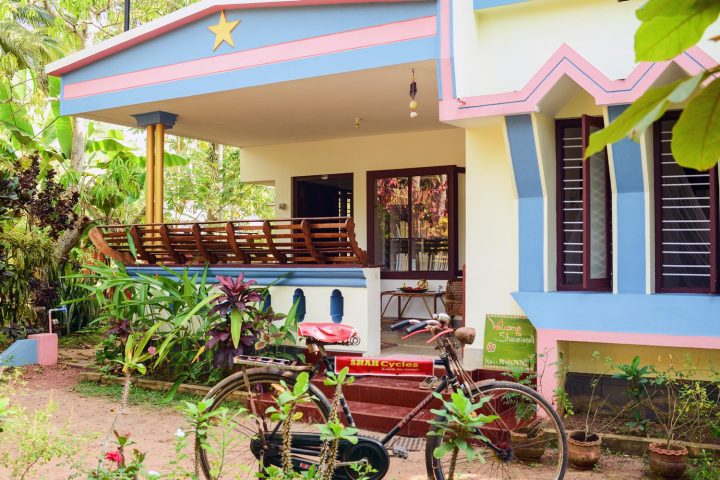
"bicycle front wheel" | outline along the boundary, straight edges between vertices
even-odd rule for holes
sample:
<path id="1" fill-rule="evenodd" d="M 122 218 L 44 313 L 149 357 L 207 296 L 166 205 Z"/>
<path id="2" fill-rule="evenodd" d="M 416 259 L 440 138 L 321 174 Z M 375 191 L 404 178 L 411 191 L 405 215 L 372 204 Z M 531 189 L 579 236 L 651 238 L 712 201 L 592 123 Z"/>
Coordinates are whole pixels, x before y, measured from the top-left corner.
<path id="1" fill-rule="evenodd" d="M 275 398 L 286 388 L 293 389 L 295 382 L 295 374 L 274 369 L 259 368 L 247 370 L 247 379 L 243 372 L 236 373 L 222 380 L 205 397 L 214 399 L 210 411 L 224 409 L 224 415 L 211 419 L 204 441 L 198 445 L 200 465 L 205 478 L 209 480 L 224 479 L 255 479 L 264 466 L 271 464 L 279 465 L 281 442 L 281 433 L 277 422 L 273 422 L 265 412 L 268 407 L 275 405 Z M 298 409 L 303 415 L 292 425 L 291 438 L 300 433 L 318 433 L 317 425 L 324 424 L 329 415 L 330 405 L 323 393 L 311 384 L 309 388 L 310 402 L 302 404 Z"/>
<path id="2" fill-rule="evenodd" d="M 475 413 L 497 417 L 480 429 L 480 433 L 489 441 L 472 440 L 474 454 L 471 460 L 460 450 L 456 455 L 451 452 L 440 459 L 435 458 L 434 451 L 448 440 L 440 436 L 430 436 L 426 445 L 426 464 L 428 476 L 437 480 L 446 480 L 452 477 L 466 479 L 488 480 L 501 479 L 562 480 L 566 472 L 568 460 L 566 434 L 561 420 L 547 400 L 534 390 L 518 383 L 498 381 L 481 386 L 473 392 L 476 403 L 485 396 L 488 400 Z M 437 415 L 436 420 L 442 422 L 443 418 Z M 438 427 L 433 427 L 433 431 L 438 432 Z"/>

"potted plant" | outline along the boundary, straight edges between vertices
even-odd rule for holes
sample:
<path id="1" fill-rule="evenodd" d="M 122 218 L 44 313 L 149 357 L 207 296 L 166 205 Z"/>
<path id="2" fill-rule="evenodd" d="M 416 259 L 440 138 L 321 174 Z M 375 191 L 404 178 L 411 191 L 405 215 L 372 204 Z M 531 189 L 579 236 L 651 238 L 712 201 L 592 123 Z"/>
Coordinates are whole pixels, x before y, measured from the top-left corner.
<path id="1" fill-rule="evenodd" d="M 515 425 L 510 432 L 513 454 L 519 459 L 529 461 L 535 461 L 541 458 L 545 452 L 546 442 L 539 441 L 544 434 L 542 426 L 542 419 L 537 416 L 537 404 L 528 401 L 526 396 L 509 393 L 503 396 L 503 402 L 514 410 L 515 415 Z M 528 371 L 522 368 L 514 368 L 510 371 L 503 374 L 510 377 L 512 381 L 534 388 L 538 378 L 535 367 L 536 361 L 533 355 L 528 362 Z"/>
<path id="2" fill-rule="evenodd" d="M 693 397 L 683 393 L 687 387 L 683 381 L 686 376 L 684 372 L 675 370 L 672 365 L 667 371 L 659 371 L 651 365 L 651 377 L 645 385 L 646 399 L 646 407 L 652 412 L 664 434 L 662 442 L 651 443 L 648 448 L 649 454 L 649 468 L 658 475 L 665 478 L 681 478 L 687 469 L 688 448 L 677 441 L 683 433 L 691 433 Z"/>
<path id="3" fill-rule="evenodd" d="M 518 459 L 529 461 L 535 461 L 540 459 L 545 452 L 546 442 L 539 441 L 544 434 L 542 427 L 542 420 L 538 418 L 534 418 L 537 412 L 530 412 L 526 410 L 528 418 L 519 417 L 520 426 L 510 431 L 513 453 Z M 533 419 L 528 422 L 524 421 L 528 419 Z"/>
<path id="4" fill-rule="evenodd" d="M 605 372 L 603 372 L 592 378 L 590 383 L 591 387 L 590 396 L 584 421 L 583 428 L 569 432 L 568 437 L 568 449 L 569 463 L 574 467 L 578 469 L 584 470 L 593 468 L 599 462 L 602 452 L 602 439 L 601 435 L 593 430 L 593 426 L 599 412 L 603 407 L 606 402 L 600 402 L 593 412 L 593 404 L 598 385 Z M 594 351 L 592 355 L 593 362 L 600 360 L 600 352 Z M 606 358 L 605 363 L 608 368 L 612 368 L 610 363 L 612 359 Z"/>

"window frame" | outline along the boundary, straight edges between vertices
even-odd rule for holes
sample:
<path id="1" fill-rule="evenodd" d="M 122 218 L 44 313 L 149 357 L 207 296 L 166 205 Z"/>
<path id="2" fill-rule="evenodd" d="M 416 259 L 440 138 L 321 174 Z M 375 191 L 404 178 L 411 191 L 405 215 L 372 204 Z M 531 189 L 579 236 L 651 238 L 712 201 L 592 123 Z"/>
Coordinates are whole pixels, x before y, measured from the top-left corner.
<path id="1" fill-rule="evenodd" d="M 653 123 L 652 158 L 653 164 L 654 230 L 655 293 L 688 293 L 717 294 L 720 290 L 719 278 L 720 274 L 720 240 L 719 236 L 720 230 L 719 206 L 720 198 L 718 175 L 718 166 L 714 167 L 709 171 L 710 209 L 710 280 L 707 288 L 684 287 L 665 287 L 663 273 L 662 227 L 663 223 L 662 206 L 662 174 L 661 121 L 666 120 L 677 120 L 681 113 L 678 109 L 665 113 L 660 119 Z"/>
<path id="2" fill-rule="evenodd" d="M 366 171 L 367 203 L 367 244 L 368 256 L 373 262 L 375 257 L 375 184 L 377 179 L 393 177 L 408 177 L 431 175 L 447 175 L 448 187 L 448 271 L 420 271 L 416 270 L 400 271 L 390 271 L 385 269 L 383 265 L 373 265 L 381 267 L 381 279 L 402 279 L 412 280 L 417 279 L 440 280 L 448 280 L 459 275 L 458 258 L 458 219 L 458 175 L 465 172 L 465 168 L 454 165 L 443 165 L 445 166 Z M 408 196 L 408 204 L 410 215 L 412 215 L 412 189 L 409 185 Z M 408 233 L 409 245 L 412 245 L 413 234 L 412 227 L 412 222 L 408 222 Z"/>
<path id="3" fill-rule="evenodd" d="M 601 279 L 590 279 L 591 240 L 590 219 L 590 163 L 584 158 L 589 139 L 591 126 L 604 128 L 604 117 L 584 115 L 580 118 L 555 119 L 556 161 L 556 287 L 558 291 L 590 291 L 603 292 L 612 291 L 613 285 L 613 257 L 612 192 L 607 149 L 605 151 L 605 246 L 606 277 Z M 579 127 L 581 131 L 582 156 L 583 160 L 582 167 L 582 221 L 583 225 L 582 242 L 582 262 L 583 266 L 582 283 L 576 284 L 565 283 L 564 262 L 564 231 L 565 211 L 564 206 L 565 194 L 563 188 L 565 176 L 563 167 L 565 158 L 563 139 L 563 133 L 567 127 Z"/>

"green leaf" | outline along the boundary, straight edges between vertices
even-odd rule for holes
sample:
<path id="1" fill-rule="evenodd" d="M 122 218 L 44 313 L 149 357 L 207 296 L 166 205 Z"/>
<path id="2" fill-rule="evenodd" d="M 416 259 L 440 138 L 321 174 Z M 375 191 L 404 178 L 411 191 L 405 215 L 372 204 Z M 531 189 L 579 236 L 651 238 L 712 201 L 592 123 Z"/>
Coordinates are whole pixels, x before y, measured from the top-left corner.
<path id="1" fill-rule="evenodd" d="M 664 0 L 651 0 L 645 7 L 638 12 L 638 17 L 643 21 L 635 34 L 635 51 L 636 61 L 663 61 L 672 59 L 697 43 L 702 37 L 706 29 L 717 19 L 720 12 L 720 3 L 716 0 L 675 0 L 671 2 Z"/>
<path id="2" fill-rule="evenodd" d="M 135 259 L 137 259 L 137 254 L 135 242 L 133 236 L 131 235 L 130 228 L 126 228 L 126 236 L 130 252 Z"/>
<path id="3" fill-rule="evenodd" d="M 60 149 L 64 156 L 69 159 L 72 153 L 72 124 L 70 116 L 59 116 L 54 124 L 57 138 Z"/>
<path id="4" fill-rule="evenodd" d="M 715 80 L 710 84 L 698 95 L 688 103 L 673 129 L 671 149 L 676 162 L 682 166 L 702 171 L 707 170 L 715 166 L 720 158 L 720 80 Z"/>
<path id="5" fill-rule="evenodd" d="M 443 443 L 433 451 L 433 455 L 436 459 L 440 459 L 442 458 L 449 453 L 454 449 L 454 445 L 450 443 Z"/>
<path id="6" fill-rule="evenodd" d="M 665 112 L 670 103 L 679 103 L 685 101 L 695 90 L 705 77 L 704 72 L 688 79 L 680 80 L 668 85 L 649 89 L 608 126 L 601 130 L 591 135 L 590 140 L 585 152 L 586 159 L 603 149 L 606 145 L 614 143 L 629 135 L 635 139 Z"/>
<path id="7" fill-rule="evenodd" d="M 307 392 L 308 388 L 309 380 L 309 376 L 308 372 L 301 372 L 296 379 L 296 382 L 294 388 L 294 396 L 299 397 Z"/>
<path id="8" fill-rule="evenodd" d="M 164 152 L 164 167 L 171 167 L 184 166 L 190 163 L 189 159 L 180 155 L 175 154 L 168 152 Z"/>
<path id="9" fill-rule="evenodd" d="M 60 100 L 51 100 L 50 105 L 54 120 L 53 126 L 55 130 L 55 134 L 62 153 L 66 158 L 70 158 L 72 150 L 72 123 L 69 116 L 61 116 L 60 109 Z M 55 82 L 50 82 L 51 90 L 51 94 L 53 89 L 52 84 Z M 59 96 L 59 86 L 57 86 L 58 92 L 55 96 Z"/>
<path id="10" fill-rule="evenodd" d="M 142 354 L 146 346 L 149 342 L 152 337 L 155 333 L 163 324 L 159 322 L 156 323 L 147 330 L 142 338 L 138 343 L 136 349 L 136 356 Z"/>
<path id="11" fill-rule="evenodd" d="M 234 349 L 238 347 L 241 335 L 241 330 L 243 322 L 243 317 L 242 312 L 236 309 L 233 309 L 230 315 L 231 329 L 231 335 L 234 347 Z"/>

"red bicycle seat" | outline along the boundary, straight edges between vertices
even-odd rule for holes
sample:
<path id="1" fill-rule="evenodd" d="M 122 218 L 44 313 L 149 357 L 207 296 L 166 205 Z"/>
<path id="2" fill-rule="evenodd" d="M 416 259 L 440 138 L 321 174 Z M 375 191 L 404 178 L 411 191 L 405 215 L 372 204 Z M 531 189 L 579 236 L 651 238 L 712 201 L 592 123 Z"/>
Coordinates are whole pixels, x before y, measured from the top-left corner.
<path id="1" fill-rule="evenodd" d="M 303 322 L 298 325 L 298 336 L 311 338 L 318 342 L 329 344 L 345 343 L 358 334 L 357 330 L 353 327 L 347 325 L 331 323 L 311 323 Z"/>

